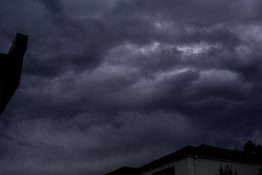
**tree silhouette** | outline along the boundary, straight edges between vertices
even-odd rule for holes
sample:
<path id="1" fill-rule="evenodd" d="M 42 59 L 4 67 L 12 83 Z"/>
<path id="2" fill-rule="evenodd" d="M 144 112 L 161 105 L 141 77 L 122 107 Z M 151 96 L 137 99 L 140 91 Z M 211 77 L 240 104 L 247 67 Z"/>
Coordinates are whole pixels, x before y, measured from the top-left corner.
<path id="1" fill-rule="evenodd" d="M 220 164 L 220 166 L 218 171 L 219 172 L 215 174 L 218 175 L 237 175 L 239 174 L 235 171 L 234 173 L 232 169 L 232 168 L 227 165 L 227 166 L 223 168 Z"/>
<path id="2" fill-rule="evenodd" d="M 251 141 L 247 141 L 249 142 L 245 143 L 244 148 L 244 152 L 253 154 L 262 155 L 262 145 L 257 145 Z"/>
<path id="3" fill-rule="evenodd" d="M 255 153 L 256 151 L 256 143 L 255 145 L 252 141 L 248 141 L 248 142 L 244 144 L 244 152 L 249 153 Z"/>

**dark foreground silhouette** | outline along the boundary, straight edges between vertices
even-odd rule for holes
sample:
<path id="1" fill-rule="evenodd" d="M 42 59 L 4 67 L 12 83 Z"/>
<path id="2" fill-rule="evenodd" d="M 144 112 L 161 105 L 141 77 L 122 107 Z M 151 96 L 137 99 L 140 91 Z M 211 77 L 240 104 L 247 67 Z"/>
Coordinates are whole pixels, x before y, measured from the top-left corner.
<path id="1" fill-rule="evenodd" d="M 21 34 L 17 33 L 15 38 L 9 50 L 8 54 L 6 54 L 0 53 L 0 114 L 2 113 L 6 106 L 18 87 L 20 83 L 20 79 L 22 70 L 23 58 L 25 53 L 27 49 L 28 40 L 28 36 Z"/>
<path id="2" fill-rule="evenodd" d="M 262 145 L 257 145 L 250 141 L 244 144 L 244 150 L 232 149 L 226 149 L 203 144 L 198 146 L 187 146 L 172 153 L 150 162 L 137 168 L 124 166 L 111 172 L 105 175 L 197 175 L 195 174 L 202 175 L 262 175 Z"/>

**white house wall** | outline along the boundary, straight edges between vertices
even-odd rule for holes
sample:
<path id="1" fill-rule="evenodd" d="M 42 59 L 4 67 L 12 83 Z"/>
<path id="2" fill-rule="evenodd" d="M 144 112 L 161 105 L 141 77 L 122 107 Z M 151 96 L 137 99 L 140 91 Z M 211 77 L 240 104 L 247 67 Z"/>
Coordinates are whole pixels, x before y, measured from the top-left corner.
<path id="1" fill-rule="evenodd" d="M 234 174 L 235 170 L 238 174 L 239 175 L 259 175 L 259 169 L 262 169 L 262 165 L 258 166 L 260 165 L 245 164 L 236 162 L 217 160 L 199 159 L 195 159 L 196 174 L 191 173 L 190 175 L 216 175 L 216 172 L 217 174 L 220 167 L 220 166 L 225 167 L 228 165 L 233 171 Z M 194 160 L 192 157 L 191 162 L 195 161 Z"/>
<path id="2" fill-rule="evenodd" d="M 262 165 L 249 164 L 245 164 L 237 162 L 227 161 L 209 159 L 199 158 L 196 159 L 192 158 L 185 158 L 179 160 L 154 169 L 140 174 L 143 175 L 151 175 L 156 172 L 163 170 L 172 166 L 176 167 L 175 168 L 175 175 L 215 175 L 217 174 L 220 167 L 220 166 L 225 167 L 228 165 L 231 169 L 232 166 L 233 174 L 236 170 L 238 174 L 239 175 L 260 175 L 259 173 L 259 169 L 262 169 Z"/>

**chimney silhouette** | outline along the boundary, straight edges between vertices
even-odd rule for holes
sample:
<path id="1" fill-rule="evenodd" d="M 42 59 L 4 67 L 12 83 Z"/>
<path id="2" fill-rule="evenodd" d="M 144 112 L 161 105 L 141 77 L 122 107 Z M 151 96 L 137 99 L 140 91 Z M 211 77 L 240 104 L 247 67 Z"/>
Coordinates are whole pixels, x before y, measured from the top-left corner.
<path id="1" fill-rule="evenodd" d="M 8 54 L 6 54 L 0 53 L 0 114 L 3 112 L 6 106 L 15 92 L 19 85 L 21 76 L 23 60 L 24 55 L 27 49 L 28 40 L 28 36 L 23 34 L 17 33 L 15 38 L 9 50 Z"/>

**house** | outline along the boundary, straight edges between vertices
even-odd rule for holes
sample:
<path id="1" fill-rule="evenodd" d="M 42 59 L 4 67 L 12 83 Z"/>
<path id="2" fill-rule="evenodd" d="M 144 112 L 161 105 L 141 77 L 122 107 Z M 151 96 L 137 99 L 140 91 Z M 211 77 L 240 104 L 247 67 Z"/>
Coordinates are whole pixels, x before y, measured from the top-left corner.
<path id="1" fill-rule="evenodd" d="M 112 172 L 106 175 L 262 175 L 262 155 L 257 153 L 234 150 L 224 149 L 216 147 L 205 145 L 201 145 L 196 147 L 192 146 L 187 146 L 175 152 L 156 160 L 137 168 L 123 167 Z"/>

